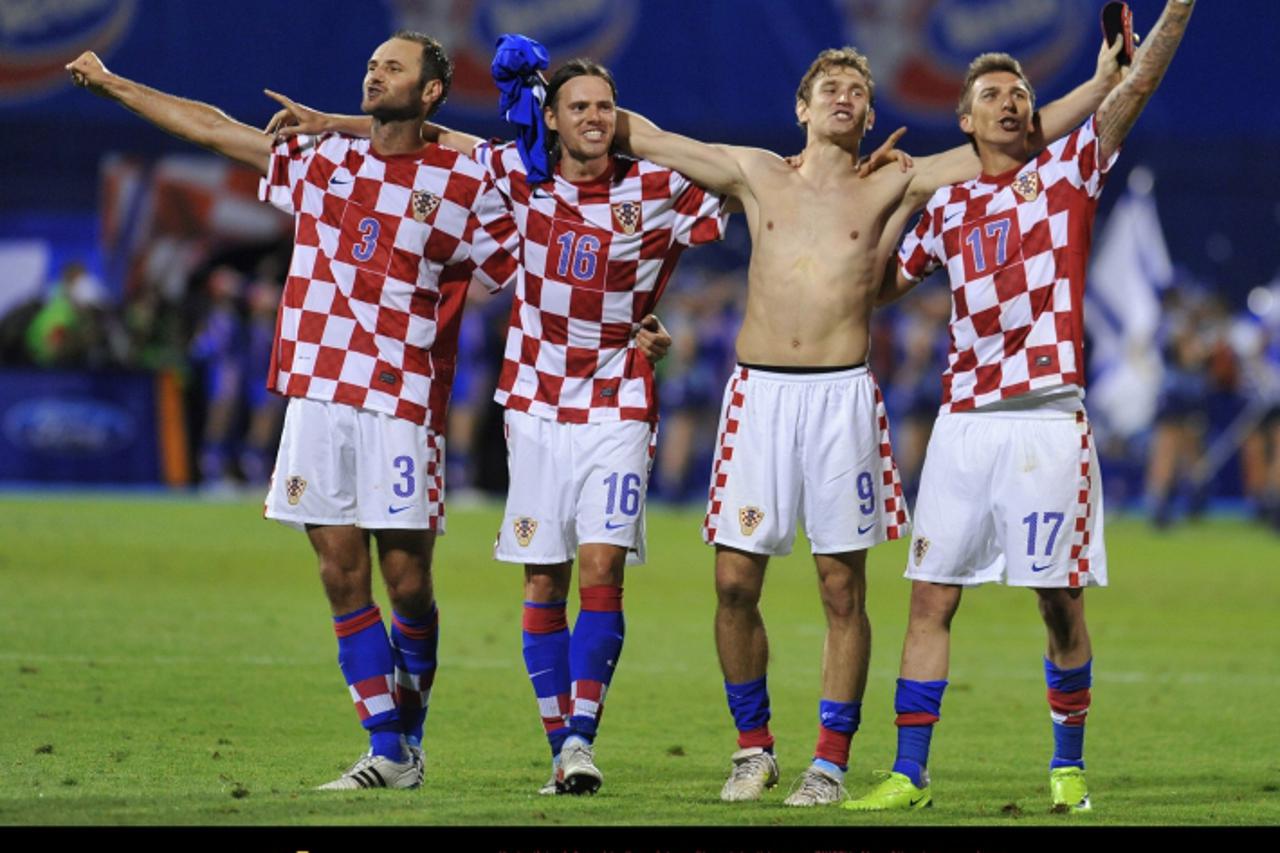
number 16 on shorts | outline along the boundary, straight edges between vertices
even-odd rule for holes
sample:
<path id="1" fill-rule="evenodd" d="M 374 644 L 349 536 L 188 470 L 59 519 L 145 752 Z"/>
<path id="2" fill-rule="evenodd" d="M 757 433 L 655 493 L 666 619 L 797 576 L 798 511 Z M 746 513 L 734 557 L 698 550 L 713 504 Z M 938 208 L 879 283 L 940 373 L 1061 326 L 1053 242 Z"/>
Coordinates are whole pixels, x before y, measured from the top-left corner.
<path id="1" fill-rule="evenodd" d="M 605 530 L 614 530 L 631 526 L 640 510 L 642 483 L 640 475 L 633 473 L 622 474 L 614 471 L 603 479 L 602 484 L 605 488 Z"/>

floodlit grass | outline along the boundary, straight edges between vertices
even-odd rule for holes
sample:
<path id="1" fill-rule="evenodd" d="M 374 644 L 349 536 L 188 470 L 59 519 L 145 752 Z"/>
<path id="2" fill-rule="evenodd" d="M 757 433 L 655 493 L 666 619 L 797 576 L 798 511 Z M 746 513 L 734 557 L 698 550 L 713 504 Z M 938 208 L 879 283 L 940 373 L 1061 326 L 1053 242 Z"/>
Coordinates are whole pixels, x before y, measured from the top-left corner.
<path id="1" fill-rule="evenodd" d="M 650 511 L 650 565 L 630 572 L 626 586 L 627 640 L 596 750 L 607 783 L 596 798 L 538 797 L 549 760 L 519 651 L 520 569 L 490 560 L 498 509 L 453 509 L 437 552 L 437 586 L 442 619 L 441 665 L 428 722 L 428 776 L 423 790 L 332 794 L 310 790 L 343 770 L 365 746 L 335 662 L 336 647 L 310 549 L 301 534 L 261 519 L 258 505 L 135 498 L 9 497 L 0 499 L 0 714 L 0 825 L 620 825 L 645 824 L 917 826 L 944 825 L 1274 825 L 1280 822 L 1280 733 L 1271 710 L 1280 705 L 1280 633 L 1273 614 L 1280 597 L 1280 540 L 1242 522 L 1219 520 L 1157 536 L 1138 520 L 1114 519 L 1107 530 L 1113 586 L 1087 595 L 1097 662 L 1086 752 L 1095 811 L 1087 816 L 1049 815 L 1046 774 L 1051 742 L 1041 666 L 1043 635 L 1031 592 L 993 587 L 967 593 L 955 625 L 952 674 L 931 761 L 936 807 L 926 813 L 857 815 L 833 809 L 793 810 L 780 806 L 788 783 L 806 764 L 815 739 L 823 621 L 806 546 L 772 565 L 763 607 L 771 639 L 773 722 L 785 782 L 761 803 L 726 805 L 716 799 L 735 744 L 712 643 L 711 551 L 698 541 L 698 512 Z M 906 545 L 896 542 L 873 550 L 869 562 L 874 648 L 861 730 L 855 738 L 849 785 L 855 796 L 893 755 L 892 692 L 907 610 Z"/>

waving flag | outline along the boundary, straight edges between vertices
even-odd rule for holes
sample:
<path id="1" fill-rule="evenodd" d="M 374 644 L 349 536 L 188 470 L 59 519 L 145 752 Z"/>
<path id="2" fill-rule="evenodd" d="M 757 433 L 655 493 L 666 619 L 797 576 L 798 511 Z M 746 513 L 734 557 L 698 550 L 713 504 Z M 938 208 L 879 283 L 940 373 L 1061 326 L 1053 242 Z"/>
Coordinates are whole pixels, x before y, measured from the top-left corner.
<path id="1" fill-rule="evenodd" d="M 1127 439 L 1149 426 L 1154 418 L 1163 369 L 1156 338 L 1160 314 L 1160 292 L 1171 284 L 1173 271 L 1152 191 L 1154 180 L 1150 170 L 1140 166 L 1131 172 L 1126 193 L 1115 205 L 1099 239 L 1090 268 L 1086 296 L 1086 327 L 1091 338 L 1089 407 L 1101 437 Z"/>

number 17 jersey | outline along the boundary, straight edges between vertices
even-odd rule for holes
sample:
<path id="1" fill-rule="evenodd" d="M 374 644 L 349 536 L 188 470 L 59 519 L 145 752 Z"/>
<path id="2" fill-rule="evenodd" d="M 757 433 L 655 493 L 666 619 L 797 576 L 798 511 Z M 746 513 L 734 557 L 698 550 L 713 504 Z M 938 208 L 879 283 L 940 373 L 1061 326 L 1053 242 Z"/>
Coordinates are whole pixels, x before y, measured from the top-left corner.
<path id="1" fill-rule="evenodd" d="M 942 187 L 932 196 L 917 226 L 905 238 L 899 252 L 900 269 L 913 281 L 945 265 L 952 290 L 951 348 L 943 378 L 942 413 L 967 411 L 1032 391 L 1072 385 L 1083 388 L 1083 306 L 1086 264 L 1097 201 L 1116 154 L 1103 163 L 1093 118 L 1015 170 Z"/>
<path id="2" fill-rule="evenodd" d="M 510 203 L 521 240 L 517 288 L 494 400 L 506 408 L 565 423 L 594 423 L 627 420 L 657 421 L 657 406 L 652 368 L 632 342 L 633 325 L 653 310 L 685 247 L 722 239 L 727 218 L 721 196 L 707 192 L 678 173 L 643 160 L 614 157 L 608 170 L 597 180 L 580 183 L 568 181 L 557 171 L 550 182 L 530 186 L 515 145 L 482 143 L 473 152 Z"/>

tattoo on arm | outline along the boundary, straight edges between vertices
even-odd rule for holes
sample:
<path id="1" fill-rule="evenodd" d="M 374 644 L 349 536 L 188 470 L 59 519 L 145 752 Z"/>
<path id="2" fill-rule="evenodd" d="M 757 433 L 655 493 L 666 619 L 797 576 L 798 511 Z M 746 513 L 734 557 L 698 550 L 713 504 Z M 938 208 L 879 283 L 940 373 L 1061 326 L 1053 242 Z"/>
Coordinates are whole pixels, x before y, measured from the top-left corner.
<path id="1" fill-rule="evenodd" d="M 1097 114 L 1098 136 L 1104 160 L 1118 149 L 1162 79 L 1184 34 L 1191 12 L 1191 5 L 1171 1 L 1166 7 L 1153 31 L 1139 51 L 1130 75 L 1106 97 Z"/>

